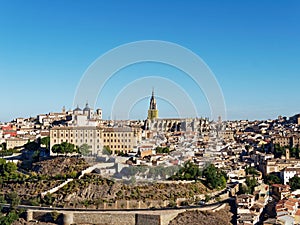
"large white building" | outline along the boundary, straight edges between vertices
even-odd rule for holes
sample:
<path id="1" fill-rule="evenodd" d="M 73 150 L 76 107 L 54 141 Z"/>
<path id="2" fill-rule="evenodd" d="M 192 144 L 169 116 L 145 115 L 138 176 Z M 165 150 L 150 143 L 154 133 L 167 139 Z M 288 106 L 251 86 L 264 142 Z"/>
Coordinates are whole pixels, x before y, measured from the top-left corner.
<path id="1" fill-rule="evenodd" d="M 114 155 L 121 152 L 126 153 L 132 151 L 137 145 L 141 140 L 141 132 L 140 128 L 124 127 L 104 127 L 101 122 L 102 116 L 102 110 L 98 109 L 96 113 L 86 104 L 85 108 L 82 111 L 77 105 L 77 108 L 73 110 L 72 119 L 64 126 L 55 126 L 50 129 L 50 150 L 54 145 L 66 142 L 71 143 L 79 147 L 84 144 L 87 144 L 90 148 L 92 155 L 101 155 L 103 150 L 104 146 L 108 147 Z"/>

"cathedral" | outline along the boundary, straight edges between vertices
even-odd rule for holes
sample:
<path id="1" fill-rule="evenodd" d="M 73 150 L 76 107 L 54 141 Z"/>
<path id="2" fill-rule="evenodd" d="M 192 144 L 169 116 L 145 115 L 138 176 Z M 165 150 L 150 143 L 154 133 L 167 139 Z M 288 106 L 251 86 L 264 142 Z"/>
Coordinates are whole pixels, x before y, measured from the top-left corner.
<path id="1" fill-rule="evenodd" d="M 150 105 L 148 111 L 148 116 L 146 120 L 145 119 L 144 127 L 143 129 L 147 130 L 163 132 L 168 132 L 189 131 L 202 131 L 207 124 L 208 121 L 206 119 L 198 118 L 158 118 L 158 112 L 157 105 L 154 93 L 154 90 L 152 90 L 152 95 L 150 99 Z"/>

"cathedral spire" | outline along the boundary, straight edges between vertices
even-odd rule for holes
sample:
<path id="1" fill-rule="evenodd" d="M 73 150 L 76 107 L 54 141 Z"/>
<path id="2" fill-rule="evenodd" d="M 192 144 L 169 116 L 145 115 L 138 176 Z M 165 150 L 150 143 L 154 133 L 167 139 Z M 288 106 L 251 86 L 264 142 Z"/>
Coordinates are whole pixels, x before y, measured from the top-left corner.
<path id="1" fill-rule="evenodd" d="M 148 119 L 152 119 L 151 120 L 159 118 L 158 117 L 158 112 L 157 108 L 156 101 L 154 93 L 154 88 L 152 88 L 152 95 L 150 100 L 150 104 L 148 112 Z"/>

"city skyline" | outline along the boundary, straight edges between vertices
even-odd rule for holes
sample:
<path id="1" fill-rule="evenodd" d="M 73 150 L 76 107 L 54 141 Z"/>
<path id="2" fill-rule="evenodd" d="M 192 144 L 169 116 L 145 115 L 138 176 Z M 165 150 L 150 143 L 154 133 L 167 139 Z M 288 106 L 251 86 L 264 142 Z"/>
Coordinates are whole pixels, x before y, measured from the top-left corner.
<path id="1" fill-rule="evenodd" d="M 17 117 L 27 117 L 60 110 L 65 105 L 67 109 L 72 108 L 74 94 L 82 76 L 88 67 L 99 57 L 111 49 L 130 42 L 145 40 L 160 40 L 172 42 L 187 48 L 200 56 L 213 72 L 222 89 L 226 103 L 228 119 L 264 119 L 275 118 L 279 115 L 290 116 L 299 113 L 300 97 L 297 93 L 297 85 L 299 81 L 300 37 L 299 13 L 300 3 L 296 1 L 279 1 L 275 3 L 271 1 L 238 2 L 232 1 L 223 2 L 219 1 L 183 2 L 129 2 L 114 1 L 105 3 L 97 2 L 84 3 L 67 1 L 61 2 L 52 2 L 47 5 L 33 1 L 17 2 L 2 1 L 0 12 L 1 35 L 0 40 L 0 53 L 1 103 L 0 122 L 9 121 Z M 209 108 L 204 94 L 179 70 L 163 65 L 145 63 L 127 67 L 112 77 L 99 95 L 96 106 L 103 109 L 103 119 L 111 118 L 110 112 L 114 98 L 129 82 L 146 77 L 160 77 L 173 81 L 187 93 L 195 104 L 200 115 L 209 116 Z M 137 87 L 128 96 L 137 95 L 146 89 L 150 98 L 152 86 L 156 86 L 157 102 L 161 117 L 176 117 L 176 111 L 164 96 L 169 89 L 164 90 L 154 81 L 147 86 Z M 145 98 L 137 102 L 131 112 L 131 119 L 146 119 L 149 99 Z M 186 113 L 183 117 L 191 117 L 195 115 Z M 180 91 L 173 94 L 181 96 Z"/>

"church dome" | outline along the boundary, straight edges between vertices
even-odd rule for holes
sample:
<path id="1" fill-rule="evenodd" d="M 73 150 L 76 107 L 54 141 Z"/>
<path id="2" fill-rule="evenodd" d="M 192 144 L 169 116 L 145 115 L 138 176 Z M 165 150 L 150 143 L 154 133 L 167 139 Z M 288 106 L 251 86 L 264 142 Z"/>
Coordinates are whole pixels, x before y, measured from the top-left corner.
<path id="1" fill-rule="evenodd" d="M 91 109 L 88 104 L 87 102 L 86 105 L 84 109 L 82 110 L 85 111 L 90 111 Z"/>
<path id="2" fill-rule="evenodd" d="M 78 104 L 77 106 L 74 110 L 75 112 L 82 111 L 79 107 Z"/>

